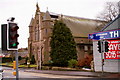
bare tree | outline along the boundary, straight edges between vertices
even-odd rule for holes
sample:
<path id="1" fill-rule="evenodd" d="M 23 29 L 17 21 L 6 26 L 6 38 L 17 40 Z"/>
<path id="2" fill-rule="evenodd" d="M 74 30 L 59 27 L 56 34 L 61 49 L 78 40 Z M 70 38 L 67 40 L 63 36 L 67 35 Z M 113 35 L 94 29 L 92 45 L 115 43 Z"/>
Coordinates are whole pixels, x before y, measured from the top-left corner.
<path id="1" fill-rule="evenodd" d="M 118 16 L 119 12 L 118 2 L 106 2 L 105 8 L 104 9 L 97 17 L 97 19 L 104 20 L 109 22 L 116 18 Z"/>

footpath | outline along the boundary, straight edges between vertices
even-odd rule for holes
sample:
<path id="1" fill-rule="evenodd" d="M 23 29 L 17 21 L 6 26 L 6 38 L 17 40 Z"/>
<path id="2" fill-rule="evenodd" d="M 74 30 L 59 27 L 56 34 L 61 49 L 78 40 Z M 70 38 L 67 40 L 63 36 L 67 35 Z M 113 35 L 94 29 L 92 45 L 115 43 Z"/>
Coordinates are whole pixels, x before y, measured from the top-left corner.
<path id="1" fill-rule="evenodd" d="M 18 68 L 24 70 L 25 72 L 29 72 L 40 73 L 47 74 L 60 75 L 74 76 L 82 76 L 89 77 L 102 78 L 118 78 L 116 79 L 120 80 L 120 73 L 116 73 L 104 72 L 102 75 L 102 72 L 95 72 L 88 70 L 90 71 L 86 70 L 73 71 L 75 70 L 71 71 L 71 70 L 64 71 L 66 70 L 38 70 L 34 68 Z M 8 67 L 7 65 L 6 67 Z M 11 69 L 11 68 L 10 67 L 10 69 Z"/>
<path id="2" fill-rule="evenodd" d="M 75 76 L 84 76 L 89 77 L 102 78 L 120 78 L 120 73 L 111 73 L 105 72 L 102 74 L 101 72 L 97 72 L 83 71 L 60 71 L 46 70 L 38 70 L 34 69 L 31 69 L 27 70 L 24 71 L 28 72 L 33 72 L 38 73 L 49 74 L 58 75 L 62 75 Z"/>

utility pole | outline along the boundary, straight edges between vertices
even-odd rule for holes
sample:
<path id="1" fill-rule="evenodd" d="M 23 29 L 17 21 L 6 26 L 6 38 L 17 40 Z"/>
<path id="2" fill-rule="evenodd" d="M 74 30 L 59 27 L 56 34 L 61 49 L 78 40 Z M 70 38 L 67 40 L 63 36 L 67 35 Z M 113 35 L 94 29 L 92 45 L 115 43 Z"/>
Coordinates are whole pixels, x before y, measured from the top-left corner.
<path id="1" fill-rule="evenodd" d="M 101 67 L 102 75 L 101 73 L 102 77 L 104 73 L 103 64 L 104 66 L 103 59 L 104 61 L 103 57 L 105 48 L 104 45 L 104 40 L 99 40 L 98 43 L 98 50 L 101 55 Z"/>
<path id="2" fill-rule="evenodd" d="M 103 61 L 103 56 L 104 52 L 103 54 L 104 50 L 103 52 L 104 47 L 103 44 L 104 46 L 103 42 L 104 44 L 103 40 L 100 40 L 101 45 L 100 43 L 101 47 L 101 62 L 102 66 L 101 64 L 102 70 L 102 77 L 104 73 L 103 64 L 104 66 Z"/>

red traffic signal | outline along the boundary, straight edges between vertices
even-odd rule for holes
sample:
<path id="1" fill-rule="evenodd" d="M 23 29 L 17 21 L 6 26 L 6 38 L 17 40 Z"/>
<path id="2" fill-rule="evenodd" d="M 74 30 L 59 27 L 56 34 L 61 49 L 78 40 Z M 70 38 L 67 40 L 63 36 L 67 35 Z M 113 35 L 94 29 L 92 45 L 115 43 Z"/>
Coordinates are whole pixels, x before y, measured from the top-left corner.
<path id="1" fill-rule="evenodd" d="M 18 30 L 20 28 L 15 24 L 14 24 L 10 27 L 10 31 L 12 31 L 13 32 Z"/>

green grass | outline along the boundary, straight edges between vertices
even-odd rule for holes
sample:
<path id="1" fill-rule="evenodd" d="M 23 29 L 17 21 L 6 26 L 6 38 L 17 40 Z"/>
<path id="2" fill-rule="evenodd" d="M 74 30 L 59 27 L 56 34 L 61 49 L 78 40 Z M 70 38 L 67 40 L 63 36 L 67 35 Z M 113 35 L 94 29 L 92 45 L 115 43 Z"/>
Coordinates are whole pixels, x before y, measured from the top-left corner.
<path id="1" fill-rule="evenodd" d="M 31 63 L 30 67 L 37 67 L 37 65 L 32 65 Z"/>
<path id="2" fill-rule="evenodd" d="M 29 66 L 27 65 L 20 65 L 17 67 L 24 67 L 24 68 Z M 37 67 L 37 65 L 31 64 L 30 67 Z"/>
<path id="3" fill-rule="evenodd" d="M 13 66 L 13 63 L 11 62 L 9 63 L 0 63 L 0 65 L 5 66 L 5 65 L 8 66 Z"/>
<path id="4" fill-rule="evenodd" d="M 13 63 L 11 62 L 9 63 L 0 63 L 0 65 L 4 66 L 8 66 L 13 67 Z M 27 65 L 20 65 L 17 67 L 21 67 L 26 68 L 29 66 Z M 30 67 L 37 67 L 37 65 L 33 64 L 31 64 Z"/>

